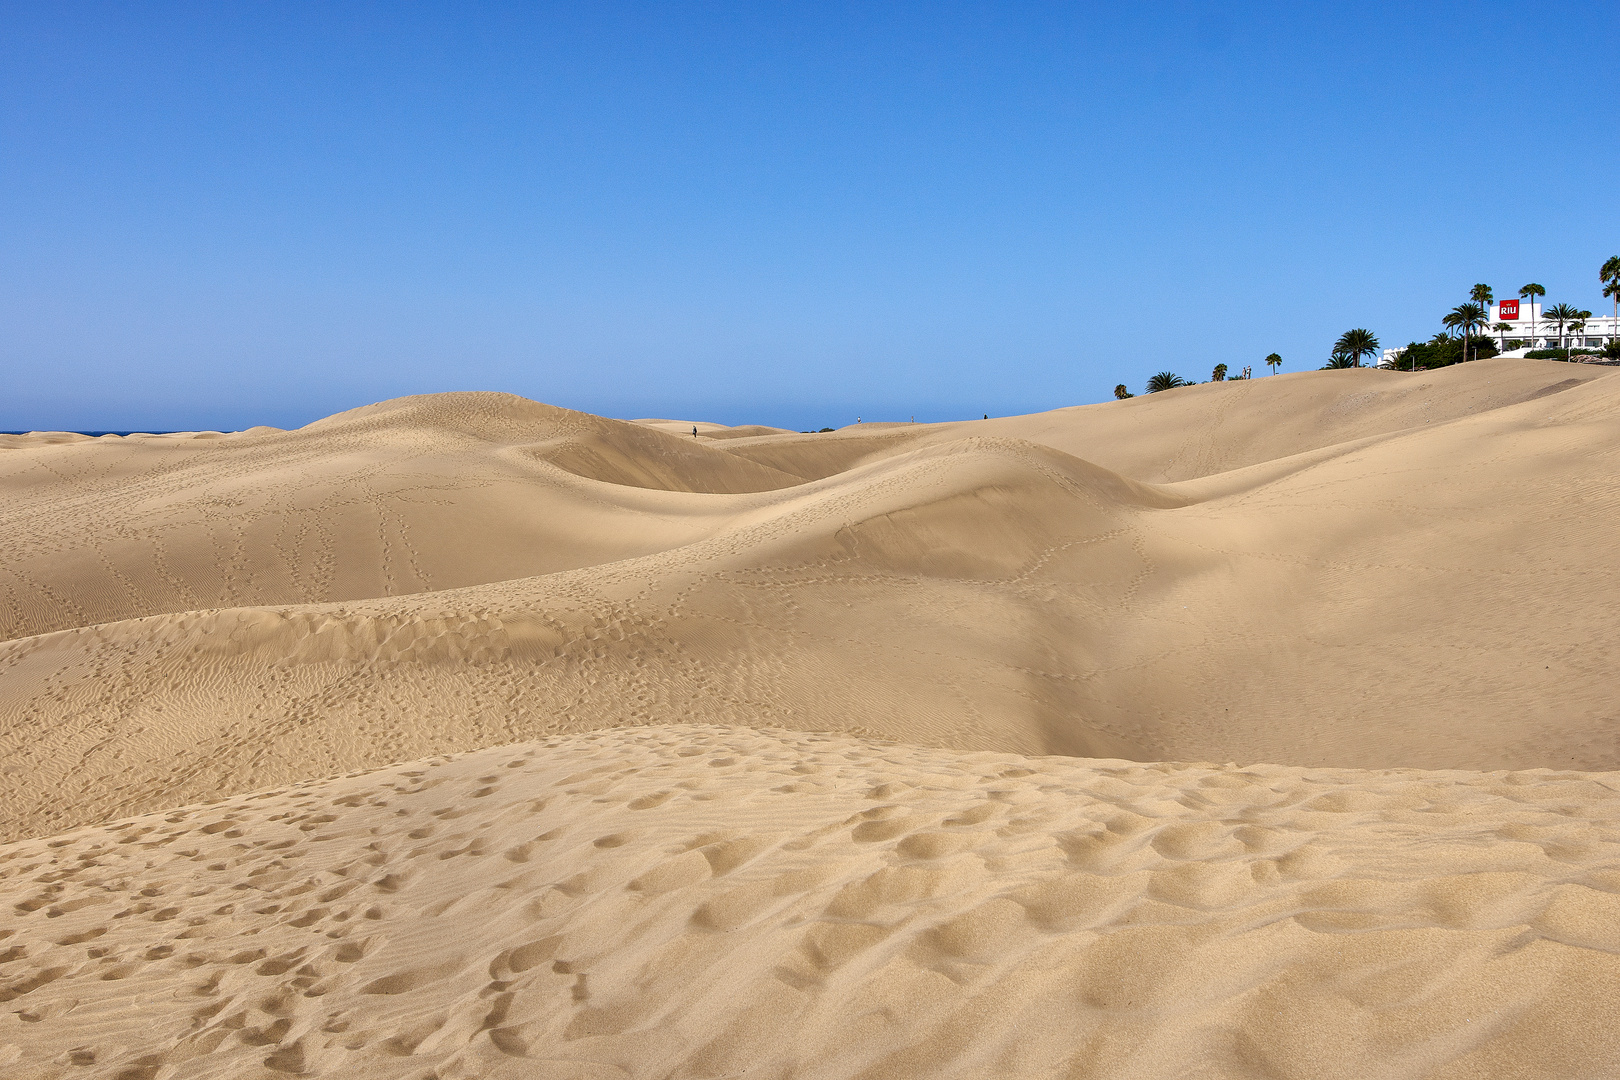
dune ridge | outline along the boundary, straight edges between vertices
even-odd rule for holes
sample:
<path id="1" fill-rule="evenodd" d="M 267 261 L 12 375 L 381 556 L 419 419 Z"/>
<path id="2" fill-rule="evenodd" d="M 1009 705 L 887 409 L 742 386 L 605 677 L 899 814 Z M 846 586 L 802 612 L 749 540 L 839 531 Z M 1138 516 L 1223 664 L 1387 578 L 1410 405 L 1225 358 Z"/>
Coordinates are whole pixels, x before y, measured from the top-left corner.
<path id="1" fill-rule="evenodd" d="M 458 393 L 384 402 L 317 421 L 300 430 L 202 441 L 177 438 L 110 439 L 16 447 L 0 456 L 0 487 L 7 499 L 0 583 L 0 637 L 10 638 L 164 612 L 277 603 L 313 603 L 394 595 L 543 574 L 656 550 L 689 534 L 685 519 L 704 517 L 702 508 L 679 493 L 767 490 L 802 481 L 704 446 L 641 427 L 498 394 Z"/>

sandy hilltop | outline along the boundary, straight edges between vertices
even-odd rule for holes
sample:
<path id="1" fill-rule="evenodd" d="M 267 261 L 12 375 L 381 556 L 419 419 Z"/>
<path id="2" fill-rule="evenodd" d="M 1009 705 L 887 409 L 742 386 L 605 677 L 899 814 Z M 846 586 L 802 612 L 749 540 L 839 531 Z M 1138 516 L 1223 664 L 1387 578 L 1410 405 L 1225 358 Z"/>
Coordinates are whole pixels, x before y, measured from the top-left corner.
<path id="1" fill-rule="evenodd" d="M 286 431 L 87 438 L 62 432 L 0 437 L 0 1076 L 147 1080 L 304 1075 L 412 1080 L 658 1078 L 1613 1078 L 1620 1062 L 1620 371 L 1502 358 L 1426 372 L 1319 371 L 1198 387 L 1033 415 L 944 424 L 865 424 L 815 435 L 681 420 L 616 421 L 488 392 L 385 401 Z"/>

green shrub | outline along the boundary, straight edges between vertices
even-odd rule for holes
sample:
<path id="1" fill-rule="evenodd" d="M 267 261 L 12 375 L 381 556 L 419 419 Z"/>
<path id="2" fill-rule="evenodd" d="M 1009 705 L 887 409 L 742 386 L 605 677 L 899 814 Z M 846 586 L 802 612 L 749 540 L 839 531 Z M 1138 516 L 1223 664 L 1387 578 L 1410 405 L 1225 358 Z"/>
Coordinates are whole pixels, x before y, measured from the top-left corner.
<path id="1" fill-rule="evenodd" d="M 1595 356 L 1602 355 L 1599 350 L 1589 348 L 1555 349 L 1546 349 L 1530 350 L 1525 354 L 1527 358 L 1563 360 L 1569 360 L 1571 356 Z"/>
<path id="2" fill-rule="evenodd" d="M 1400 370 L 1413 370 L 1414 361 L 1417 370 L 1424 370 L 1448 366 L 1462 361 L 1463 343 L 1461 338 L 1440 337 L 1426 342 L 1411 342 L 1395 360 L 1395 367 Z M 1485 358 L 1497 355 L 1498 350 L 1494 341 L 1484 338 L 1475 338 L 1470 341 L 1471 354 L 1477 349 L 1477 358 Z"/>

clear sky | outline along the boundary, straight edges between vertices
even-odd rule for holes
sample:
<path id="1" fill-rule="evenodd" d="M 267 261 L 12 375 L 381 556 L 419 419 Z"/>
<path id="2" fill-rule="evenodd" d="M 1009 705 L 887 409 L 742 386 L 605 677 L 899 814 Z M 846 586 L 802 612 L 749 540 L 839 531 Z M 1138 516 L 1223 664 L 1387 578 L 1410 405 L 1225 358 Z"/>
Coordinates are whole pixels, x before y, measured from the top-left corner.
<path id="1" fill-rule="evenodd" d="M 616 417 L 667 416 L 812 427 L 875 419 L 946 419 L 1095 402 L 1164 368 L 1203 380 L 1217 361 L 1238 368 L 1277 350 L 1289 371 L 1320 367 L 1340 331 L 1365 325 L 1389 345 L 1429 336 L 1475 281 L 1507 294 L 1534 279 L 1557 301 L 1599 309 L 1598 264 L 1620 250 L 1620 3 L 610 3 L 22 3 L 0 2 L 0 428 L 156 429 L 300 424 L 336 410 L 408 393 L 491 388 Z"/>

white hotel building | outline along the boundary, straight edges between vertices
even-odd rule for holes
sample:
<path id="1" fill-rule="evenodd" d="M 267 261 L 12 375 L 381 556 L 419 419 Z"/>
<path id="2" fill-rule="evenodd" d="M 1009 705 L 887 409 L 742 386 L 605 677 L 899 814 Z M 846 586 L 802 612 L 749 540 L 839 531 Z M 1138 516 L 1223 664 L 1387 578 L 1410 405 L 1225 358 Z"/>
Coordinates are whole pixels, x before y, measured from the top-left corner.
<path id="1" fill-rule="evenodd" d="M 1508 299 L 1492 302 L 1488 307 L 1488 317 L 1485 328 L 1475 332 L 1474 337 L 1488 337 L 1496 342 L 1499 348 L 1510 339 L 1528 343 L 1519 348 L 1503 351 L 1499 355 L 1510 357 L 1521 357 L 1531 349 L 1566 348 L 1601 348 L 1610 338 L 1620 338 L 1620 321 L 1611 314 L 1605 315 L 1594 312 L 1578 333 L 1571 330 L 1570 324 L 1565 323 L 1562 342 L 1558 338 L 1558 325 L 1545 319 L 1541 305 L 1531 300 Z M 1401 349 L 1383 349 L 1380 367 L 1396 367 Z M 1499 322 L 1511 325 L 1514 329 L 1502 332 L 1493 329 Z"/>
<path id="2" fill-rule="evenodd" d="M 1530 300 L 1506 299 L 1489 304 L 1487 327 L 1481 334 L 1497 340 L 1499 347 L 1504 340 L 1516 339 L 1530 343 L 1521 349 L 1508 351 L 1504 355 L 1515 356 L 1531 349 L 1560 348 L 1600 348 L 1610 337 L 1620 337 L 1620 326 L 1613 315 L 1595 313 L 1584 321 L 1584 326 L 1577 334 L 1566 323 L 1562 343 L 1558 337 L 1558 324 L 1545 320 L 1541 304 Z M 1490 328 L 1502 321 L 1513 326 L 1513 330 L 1499 332 Z"/>

